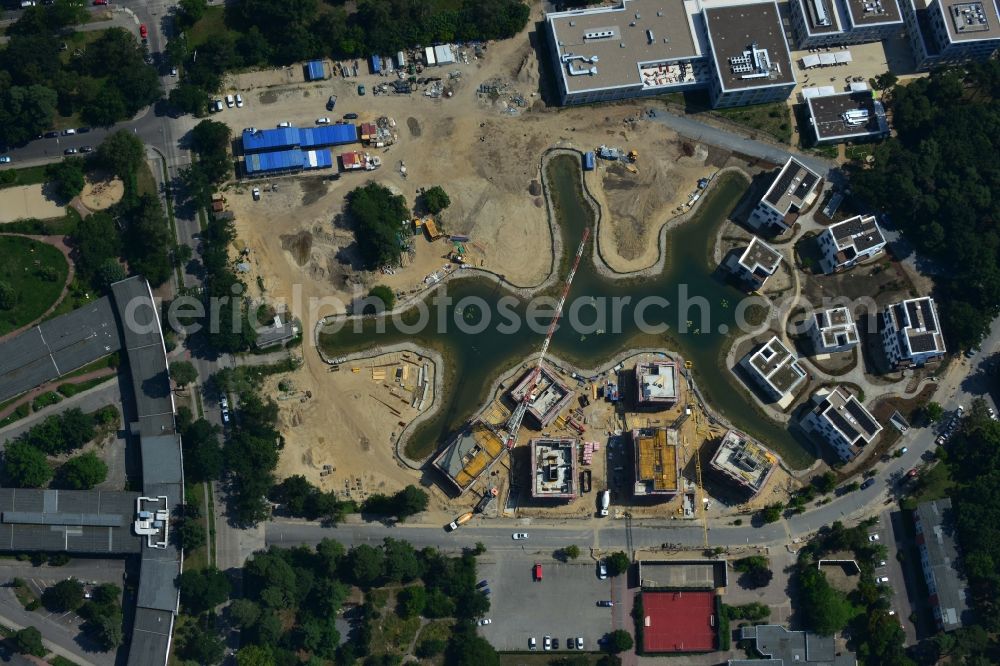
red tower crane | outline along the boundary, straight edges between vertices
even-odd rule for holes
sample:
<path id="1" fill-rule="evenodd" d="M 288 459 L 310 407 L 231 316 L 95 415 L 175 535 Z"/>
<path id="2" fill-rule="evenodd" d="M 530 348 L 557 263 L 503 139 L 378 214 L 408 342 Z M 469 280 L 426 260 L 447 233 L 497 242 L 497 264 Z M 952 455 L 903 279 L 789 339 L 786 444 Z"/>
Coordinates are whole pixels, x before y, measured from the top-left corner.
<path id="1" fill-rule="evenodd" d="M 534 397 L 534 393 L 546 354 L 560 319 L 564 304 L 569 292 L 584 251 L 590 232 L 589 226 L 585 231 L 576 253 L 573 265 L 564 282 L 564 287 L 556 308 L 555 314 L 551 322 L 542 346 L 537 363 L 526 384 L 524 396 L 518 403 L 505 424 L 507 432 L 507 448 L 512 449 L 516 443 L 517 436 L 527 408 Z"/>

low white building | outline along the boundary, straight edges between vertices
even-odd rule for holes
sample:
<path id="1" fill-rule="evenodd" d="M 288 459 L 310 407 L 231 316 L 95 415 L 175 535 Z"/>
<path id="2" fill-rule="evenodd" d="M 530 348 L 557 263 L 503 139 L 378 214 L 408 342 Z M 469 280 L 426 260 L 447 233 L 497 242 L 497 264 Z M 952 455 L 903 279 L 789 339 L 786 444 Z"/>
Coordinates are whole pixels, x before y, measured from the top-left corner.
<path id="1" fill-rule="evenodd" d="M 871 443 L 878 435 L 882 429 L 874 417 L 857 399 L 842 387 L 838 387 L 829 392 L 817 391 L 813 396 L 814 407 L 803 418 L 802 425 L 808 430 L 821 437 L 844 462 L 852 460 L 864 446 Z"/>
<path id="2" fill-rule="evenodd" d="M 848 307 L 838 307 L 817 312 L 813 315 L 810 333 L 817 353 L 824 354 L 846 351 L 857 345 L 859 341 L 858 328 Z"/>
<path id="3" fill-rule="evenodd" d="M 910 299 L 888 306 L 883 312 L 883 344 L 888 361 L 894 367 L 923 366 L 926 362 L 942 358 L 946 351 L 933 298 L 927 296 L 919 298 Z"/>
<path id="4" fill-rule="evenodd" d="M 806 373 L 798 363 L 795 356 L 776 336 L 774 336 L 758 350 L 746 356 L 741 363 L 747 371 L 772 399 L 779 402 L 794 396 L 794 390 L 806 380 Z"/>
<path id="5" fill-rule="evenodd" d="M 875 256 L 884 251 L 886 240 L 874 216 L 858 215 L 827 227 L 819 237 L 819 244 L 822 255 L 821 268 L 826 273 L 837 272 L 851 267 L 857 263 Z"/>
<path id="6" fill-rule="evenodd" d="M 795 222 L 801 210 L 811 205 L 820 190 L 819 185 L 821 181 L 820 176 L 791 156 L 779 172 L 769 188 L 749 216 L 748 224 L 756 230 L 772 230 L 780 233 L 788 230 Z"/>
<path id="7" fill-rule="evenodd" d="M 754 236 L 749 245 L 740 255 L 730 254 L 727 258 L 725 266 L 752 291 L 761 289 L 769 278 L 777 271 L 782 259 L 780 252 L 758 238 Z"/>

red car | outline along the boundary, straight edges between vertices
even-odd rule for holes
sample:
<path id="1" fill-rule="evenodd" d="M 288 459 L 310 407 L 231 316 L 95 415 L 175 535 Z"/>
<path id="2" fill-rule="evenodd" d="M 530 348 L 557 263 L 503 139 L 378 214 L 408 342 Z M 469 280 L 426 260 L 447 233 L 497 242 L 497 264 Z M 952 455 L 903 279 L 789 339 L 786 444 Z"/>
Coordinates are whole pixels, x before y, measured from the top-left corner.
<path id="1" fill-rule="evenodd" d="M 147 28 L 145 24 L 141 24 L 139 28 L 139 32 L 142 39 L 146 39 L 148 35 L 148 31 Z"/>
<path id="2" fill-rule="evenodd" d="M 918 470 L 915 468 L 908 470 L 906 477 L 911 478 L 916 478 L 918 475 Z"/>
<path id="3" fill-rule="evenodd" d="M 533 567 L 533 577 L 536 582 L 542 580 L 543 576 L 542 565 L 536 562 Z"/>
<path id="4" fill-rule="evenodd" d="M 109 4 L 108 0 L 93 0 L 93 5 L 98 6 L 102 6 L 107 5 Z"/>

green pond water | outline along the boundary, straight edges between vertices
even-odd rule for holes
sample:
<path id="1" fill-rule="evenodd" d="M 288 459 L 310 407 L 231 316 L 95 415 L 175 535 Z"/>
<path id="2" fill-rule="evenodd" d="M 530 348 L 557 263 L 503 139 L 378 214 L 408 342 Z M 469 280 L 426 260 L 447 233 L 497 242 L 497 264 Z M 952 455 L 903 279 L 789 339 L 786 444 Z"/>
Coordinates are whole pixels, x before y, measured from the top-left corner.
<path id="1" fill-rule="evenodd" d="M 666 266 L 658 276 L 617 280 L 603 276 L 595 269 L 592 258 L 593 231 L 574 280 L 549 353 L 582 368 L 596 368 L 631 348 L 652 347 L 678 351 L 693 364 L 693 374 L 704 396 L 718 412 L 777 451 L 792 467 L 806 466 L 812 458 L 785 428 L 764 417 L 724 363 L 736 319 L 736 309 L 745 295 L 716 276 L 712 255 L 715 235 L 748 186 L 745 177 L 726 173 L 713 185 L 693 219 L 667 232 Z M 320 335 L 320 345 L 332 357 L 377 346 L 408 342 L 439 351 L 445 359 L 444 390 L 439 411 L 415 430 L 406 450 L 415 460 L 428 456 L 485 403 L 488 390 L 497 377 L 540 348 L 550 317 L 538 317 L 539 327 L 508 325 L 514 317 L 523 322 L 528 305 L 486 278 L 456 280 L 445 287 L 450 303 L 439 306 L 433 300 L 444 292 L 440 288 L 422 301 L 428 312 L 427 325 L 418 326 L 420 315 L 416 307 L 402 315 L 399 322 L 384 319 L 384 332 L 376 332 L 376 320 L 368 318 L 357 332 L 351 322 L 336 332 Z M 548 161 L 547 180 L 565 250 L 559 274 L 564 278 L 585 228 L 594 226 L 593 214 L 581 192 L 579 159 L 564 154 Z M 636 322 L 639 308 L 647 328 L 666 324 L 670 330 L 642 330 Z M 618 327 L 612 316 L 616 308 L 621 313 Z M 562 287 L 553 287 L 547 295 L 557 296 Z M 575 330 L 570 314 L 574 307 L 577 314 Z"/>

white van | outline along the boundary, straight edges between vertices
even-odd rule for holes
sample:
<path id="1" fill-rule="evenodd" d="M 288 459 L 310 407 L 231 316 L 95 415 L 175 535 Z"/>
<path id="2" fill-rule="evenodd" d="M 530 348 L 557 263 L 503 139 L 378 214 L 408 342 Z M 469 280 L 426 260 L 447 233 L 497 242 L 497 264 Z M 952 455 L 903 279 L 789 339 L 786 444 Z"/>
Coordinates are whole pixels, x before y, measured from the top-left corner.
<path id="1" fill-rule="evenodd" d="M 229 94 L 225 95 L 225 100 L 227 107 L 232 108 L 234 105 L 234 99 L 233 95 Z"/>
<path id="2" fill-rule="evenodd" d="M 600 509 L 599 514 L 600 516 L 605 517 L 609 515 L 610 497 L 610 490 L 605 490 L 601 492 L 599 500 L 599 505 Z"/>

